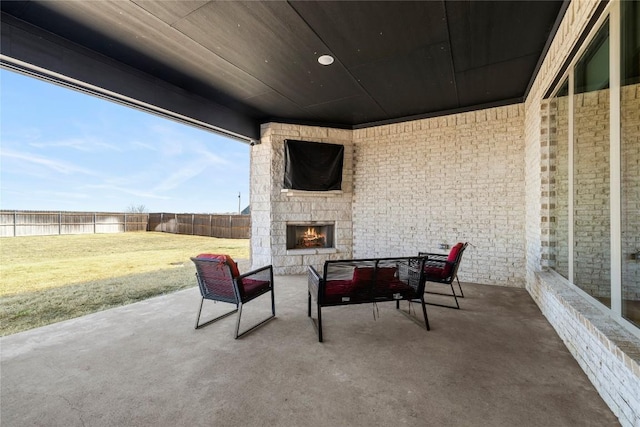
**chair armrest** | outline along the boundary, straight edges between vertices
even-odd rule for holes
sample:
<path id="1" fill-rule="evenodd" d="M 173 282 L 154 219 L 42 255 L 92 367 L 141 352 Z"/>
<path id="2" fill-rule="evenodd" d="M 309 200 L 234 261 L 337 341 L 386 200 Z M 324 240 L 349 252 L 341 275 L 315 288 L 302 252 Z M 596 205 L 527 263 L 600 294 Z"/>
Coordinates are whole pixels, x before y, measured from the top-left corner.
<path id="1" fill-rule="evenodd" d="M 273 272 L 272 265 L 268 265 L 237 276 L 234 281 L 240 289 L 242 295 L 244 294 L 245 286 L 249 286 L 251 284 L 255 285 L 258 281 L 263 285 L 268 283 L 268 287 L 271 288 L 273 287 Z"/>
<path id="2" fill-rule="evenodd" d="M 424 258 L 428 261 L 432 260 L 437 261 L 447 261 L 448 257 L 448 254 L 435 253 L 419 252 L 419 257 L 423 257 Z"/>
<path id="3" fill-rule="evenodd" d="M 405 263 L 398 263 L 398 280 L 403 283 L 411 287 L 414 291 L 418 290 L 423 283 L 422 279 L 423 275 L 423 270 L 426 264 L 424 264 L 424 259 L 419 257 L 412 259 Z"/>
<path id="4" fill-rule="evenodd" d="M 316 269 L 312 266 L 308 266 L 309 278 L 309 279 L 313 278 L 313 280 L 317 283 L 319 283 L 321 279 L 320 275 L 319 274 Z"/>
<path id="5" fill-rule="evenodd" d="M 419 252 L 419 256 L 425 258 L 424 268 L 435 268 L 444 269 L 448 265 L 453 265 L 456 263 L 448 261 L 448 254 L 435 253 Z"/>
<path id="6" fill-rule="evenodd" d="M 257 269 L 240 275 L 235 279 L 240 280 L 244 278 L 253 278 L 255 279 L 257 277 L 250 277 L 253 276 L 260 276 L 260 277 L 256 279 L 262 280 L 266 280 L 262 277 L 265 277 L 265 271 L 269 271 L 269 276 L 268 280 L 271 280 L 272 276 L 272 265 L 268 265 Z"/>
<path id="7" fill-rule="evenodd" d="M 266 292 L 272 291 L 274 287 L 273 272 L 272 264 L 237 276 L 233 281 L 237 288 L 238 296 L 243 303 L 248 301 Z"/>
<path id="8" fill-rule="evenodd" d="M 454 265 L 455 263 L 446 260 L 436 259 L 427 259 L 426 261 L 425 259 L 424 267 L 426 268 L 430 267 L 437 268 L 444 268 L 448 265 Z"/>
<path id="9" fill-rule="evenodd" d="M 311 296 L 317 300 L 319 296 L 319 292 L 324 281 L 322 279 L 319 274 L 314 267 L 310 266 L 308 268 L 308 288 Z"/>

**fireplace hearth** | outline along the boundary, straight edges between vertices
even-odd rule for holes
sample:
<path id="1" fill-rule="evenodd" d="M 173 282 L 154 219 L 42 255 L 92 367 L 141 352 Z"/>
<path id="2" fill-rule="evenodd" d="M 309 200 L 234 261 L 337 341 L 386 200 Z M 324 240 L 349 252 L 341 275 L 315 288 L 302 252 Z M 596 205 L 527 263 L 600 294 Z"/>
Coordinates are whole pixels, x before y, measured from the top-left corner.
<path id="1" fill-rule="evenodd" d="M 295 223 L 287 224 L 287 250 L 298 249 L 334 248 L 334 240 L 335 228 L 334 223 L 322 222 L 313 222 L 309 223 Z"/>

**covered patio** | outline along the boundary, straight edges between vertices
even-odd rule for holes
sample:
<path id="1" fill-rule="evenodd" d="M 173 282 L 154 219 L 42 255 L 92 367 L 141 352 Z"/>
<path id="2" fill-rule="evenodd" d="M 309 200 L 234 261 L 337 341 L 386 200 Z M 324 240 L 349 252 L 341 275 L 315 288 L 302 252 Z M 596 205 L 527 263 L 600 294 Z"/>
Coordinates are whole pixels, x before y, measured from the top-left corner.
<path id="1" fill-rule="evenodd" d="M 233 339 L 234 319 L 229 318 L 195 331 L 193 327 L 200 294 L 195 288 L 2 338 L 2 424 L 9 426 L 43 425 L 86 426 L 150 425 L 283 426 L 482 426 L 615 426 L 617 420 L 525 290 L 463 283 L 465 294 L 461 311 L 428 306 L 432 329 L 427 332 L 414 311 L 415 323 L 396 311 L 394 304 L 379 304 L 379 317 L 374 321 L 371 305 L 337 307 L 324 310 L 325 342 L 320 344 L 306 313 L 306 276 L 276 276 L 275 281 L 277 318 L 238 341 Z M 242 316 L 247 325 L 270 310 L 267 298 L 247 305 Z M 210 304 L 206 315 L 216 315 L 229 309 L 228 304 Z"/>

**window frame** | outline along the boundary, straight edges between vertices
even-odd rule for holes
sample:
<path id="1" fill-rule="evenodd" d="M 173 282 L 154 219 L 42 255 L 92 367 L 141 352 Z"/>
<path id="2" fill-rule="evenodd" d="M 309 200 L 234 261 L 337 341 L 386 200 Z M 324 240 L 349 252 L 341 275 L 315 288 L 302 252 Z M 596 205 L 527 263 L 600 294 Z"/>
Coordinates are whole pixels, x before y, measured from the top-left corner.
<path id="1" fill-rule="evenodd" d="M 548 89 L 545 101 L 556 97 L 565 82 L 568 82 L 568 138 L 568 212 L 568 281 L 571 287 L 588 300 L 594 302 L 597 307 L 636 336 L 640 337 L 640 328 L 622 316 L 622 229 L 621 166 L 621 65 L 621 9 L 619 0 L 613 0 L 603 11 L 562 74 L 554 78 L 555 86 Z M 610 97 L 609 118 L 609 162 L 610 186 L 609 190 L 610 204 L 610 249 L 611 309 L 575 284 L 574 259 L 575 242 L 574 237 L 574 139 L 574 117 L 575 67 L 608 19 L 609 25 L 609 91 Z M 562 277 L 555 269 L 554 274 Z M 552 174 L 548 167 L 547 174 Z"/>

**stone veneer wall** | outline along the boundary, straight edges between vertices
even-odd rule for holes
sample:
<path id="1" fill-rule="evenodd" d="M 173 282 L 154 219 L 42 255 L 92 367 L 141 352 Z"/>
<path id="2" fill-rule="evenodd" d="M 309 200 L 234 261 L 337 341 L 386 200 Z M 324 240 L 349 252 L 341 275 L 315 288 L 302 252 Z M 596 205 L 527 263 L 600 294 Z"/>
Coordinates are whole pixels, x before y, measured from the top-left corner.
<path id="1" fill-rule="evenodd" d="M 522 104 L 518 104 L 447 116 L 368 128 L 354 131 L 354 190 L 353 209 L 354 255 L 359 258 L 366 257 L 413 255 L 420 251 L 439 252 L 438 243 L 454 244 L 459 241 L 468 241 L 473 245 L 465 252 L 459 273 L 461 281 L 510 286 L 525 286 L 524 109 Z"/>
<path id="2" fill-rule="evenodd" d="M 549 222 L 555 195 L 549 172 L 549 159 L 555 152 L 549 147 L 547 105 L 543 99 L 544 93 L 548 90 L 600 3 L 596 1 L 571 1 L 525 102 L 525 149 L 527 289 L 601 395 L 624 426 L 640 426 L 640 339 L 616 322 L 608 312 L 604 312 L 590 299 L 586 298 L 567 281 L 554 271 L 547 270 L 552 252 L 550 245 L 555 241 L 549 235 Z"/>
<path id="3" fill-rule="evenodd" d="M 529 291 L 545 316 L 557 332 L 578 363 L 604 400 L 618 418 L 623 426 L 636 427 L 640 425 L 640 366 L 638 362 L 640 355 L 638 341 L 625 330 L 613 322 L 609 316 L 580 294 L 563 278 L 554 272 L 537 272 L 535 282 L 529 286 Z"/>
<path id="4" fill-rule="evenodd" d="M 352 257 L 352 187 L 353 164 L 352 131 L 346 130 L 275 123 L 269 123 L 262 126 L 260 143 L 251 147 L 251 203 L 252 221 L 251 258 L 253 267 L 273 265 L 275 274 L 306 274 L 309 264 L 319 268 L 327 259 L 347 259 Z M 345 145 L 343 171 L 342 194 L 324 194 L 320 192 L 282 192 L 284 175 L 284 139 L 340 144 Z M 286 222 L 303 222 L 305 221 L 335 221 L 335 250 L 318 249 L 286 251 Z"/>

